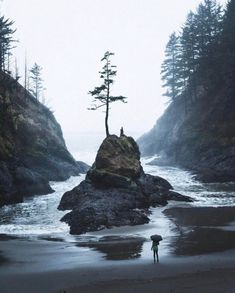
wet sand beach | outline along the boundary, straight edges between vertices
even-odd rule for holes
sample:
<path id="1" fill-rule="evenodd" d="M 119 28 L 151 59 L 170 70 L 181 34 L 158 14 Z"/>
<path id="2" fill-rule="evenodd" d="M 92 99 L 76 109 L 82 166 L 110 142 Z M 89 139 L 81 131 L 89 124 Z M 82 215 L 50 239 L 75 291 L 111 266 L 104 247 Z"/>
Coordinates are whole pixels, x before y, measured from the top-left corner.
<path id="1" fill-rule="evenodd" d="M 112 292 L 116 293 L 135 292 L 141 293 L 144 292 L 161 292 L 166 293 L 175 292 L 179 293 L 184 292 L 192 292 L 196 293 L 201 292 L 214 292 L 219 293 L 230 292 L 234 292 L 235 284 L 234 277 L 235 273 L 235 269 L 211 269 L 207 271 L 196 271 L 192 273 L 182 272 L 179 275 L 177 272 L 174 276 L 156 277 L 157 273 L 156 271 L 154 275 L 148 272 L 148 271 L 144 273 L 142 278 L 140 277 L 131 279 L 129 274 L 128 278 L 118 280 L 100 281 L 93 284 L 89 284 L 85 286 L 80 286 L 58 291 L 61 292 L 71 293 L 86 292 Z M 147 272 L 150 276 L 147 277 Z"/>
<path id="2" fill-rule="evenodd" d="M 235 284 L 235 208 L 210 208 L 178 207 L 166 209 L 162 216 L 170 219 L 174 233 L 168 237 L 164 244 L 159 246 L 160 263 L 153 264 L 152 254 L 150 250 L 151 242 L 147 238 L 139 236 L 104 236 L 98 239 L 91 236 L 78 241 L 68 242 L 64 241 L 62 237 L 51 237 L 47 236 L 35 238 L 12 237 L 1 235 L 0 240 L 0 280 L 1 292 L 22 292 L 26 293 L 49 292 L 171 292 L 234 292 Z M 168 248 L 167 253 L 163 252 Z"/>
<path id="3" fill-rule="evenodd" d="M 174 237 L 171 243 L 175 255 L 197 255 L 215 252 L 220 252 L 235 248 L 235 211 L 234 207 L 204 207 L 186 208 L 181 207 L 175 208 L 166 209 L 163 213 L 174 222 L 178 231 L 178 237 Z"/>
<path id="4" fill-rule="evenodd" d="M 206 256 L 202 258 L 194 257 L 186 257 L 179 259 L 173 259 L 157 264 L 151 262 L 143 264 L 116 264 L 105 266 L 84 267 L 71 269 L 64 269 L 46 272 L 11 274 L 1 279 L 1 292 L 32 292 L 30 293 L 44 292 L 140 292 L 233 292 L 235 284 L 234 251 L 232 252 Z"/>

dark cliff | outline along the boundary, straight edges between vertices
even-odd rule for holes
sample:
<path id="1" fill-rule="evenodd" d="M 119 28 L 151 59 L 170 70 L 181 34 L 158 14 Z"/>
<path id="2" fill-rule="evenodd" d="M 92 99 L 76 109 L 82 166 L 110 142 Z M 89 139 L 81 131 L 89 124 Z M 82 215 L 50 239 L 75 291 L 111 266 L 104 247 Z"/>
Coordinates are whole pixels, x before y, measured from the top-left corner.
<path id="1" fill-rule="evenodd" d="M 65 144 L 60 126 L 57 122 L 52 112 L 38 101 L 18 83 L 8 75 L 1 73 L 0 78 L 0 205 L 22 201 L 24 196 L 50 193 L 52 190 L 49 185 L 49 180 L 66 180 L 70 175 L 79 175 L 79 165 L 74 159 L 68 151 Z"/>
<path id="2" fill-rule="evenodd" d="M 180 69 L 184 71 L 185 67 L 191 59 L 187 56 L 181 57 L 184 53 L 186 48 L 182 45 L 185 35 L 189 30 L 194 37 L 191 41 L 195 46 L 189 48 L 189 53 L 194 55 L 194 61 L 193 66 L 189 71 L 183 87 L 180 79 L 175 79 L 176 84 L 171 82 L 169 68 L 167 67 L 168 88 L 177 86 L 177 81 L 182 88 L 177 96 L 172 96 L 171 103 L 163 115 L 151 131 L 140 138 L 139 143 L 142 151 L 145 155 L 160 154 L 162 159 L 154 162 L 176 164 L 194 170 L 202 180 L 209 182 L 218 182 L 235 181 L 235 37 L 235 0 L 229 0 L 224 15 L 218 14 L 213 6 L 207 7 L 214 15 L 218 28 L 212 35 L 214 25 L 201 21 L 202 17 L 199 12 L 212 2 L 203 2 L 195 14 L 190 14 L 193 20 L 189 26 L 189 18 L 180 37 L 173 39 L 176 41 L 181 40 L 179 51 Z M 208 38 L 208 42 L 201 46 L 200 40 Z M 201 26 L 201 31 L 194 31 L 196 25 Z M 168 60 L 166 59 L 164 64 L 169 67 Z M 209 27 L 209 32 L 205 32 Z"/>
<path id="3" fill-rule="evenodd" d="M 196 171 L 204 181 L 210 182 L 217 181 L 235 181 L 235 93 L 225 88 L 211 96 L 204 94 L 198 102 L 194 104 L 193 109 L 186 113 L 183 101 L 177 103 L 171 104 L 150 132 L 142 136 L 138 141 L 143 154 L 144 155 L 160 154 L 162 159 L 157 161 L 163 164 L 175 164 Z"/>

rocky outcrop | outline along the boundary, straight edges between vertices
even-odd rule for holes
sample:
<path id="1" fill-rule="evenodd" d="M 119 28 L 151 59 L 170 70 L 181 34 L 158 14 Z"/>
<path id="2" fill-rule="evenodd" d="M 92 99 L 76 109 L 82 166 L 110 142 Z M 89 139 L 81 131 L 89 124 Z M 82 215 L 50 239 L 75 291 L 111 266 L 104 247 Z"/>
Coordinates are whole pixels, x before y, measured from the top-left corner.
<path id="1" fill-rule="evenodd" d="M 171 184 L 161 177 L 153 176 L 144 173 L 140 161 L 140 153 L 137 145 L 133 138 L 125 136 L 118 137 L 113 135 L 106 138 L 103 142 L 98 151 L 95 162 L 88 172 L 85 180 L 79 185 L 72 190 L 65 193 L 62 198 L 58 208 L 61 210 L 72 210 L 61 219 L 69 224 L 71 234 L 80 234 L 89 231 L 94 231 L 115 226 L 134 225 L 148 223 L 149 207 L 153 206 L 166 205 L 169 199 L 190 201 L 189 197 L 183 196 L 173 192 Z"/>
<path id="2" fill-rule="evenodd" d="M 175 77 L 174 82 L 170 81 L 169 64 L 169 60 L 165 60 L 168 67 L 168 71 L 165 75 L 165 81 L 170 91 L 176 84 L 179 91 L 174 98 L 170 99 L 170 104 L 163 115 L 151 131 L 140 138 L 139 143 L 142 153 L 146 155 L 159 154 L 161 157 L 160 163 L 171 164 L 182 166 L 195 172 L 200 180 L 207 182 L 224 182 L 235 181 L 235 70 L 235 40 L 234 36 L 235 18 L 235 1 L 229 1 L 219 24 L 220 28 L 220 32 L 215 36 L 216 41 L 209 41 L 207 45 L 201 47 L 199 55 L 195 59 L 196 65 L 192 71 L 184 76 L 183 86 L 181 77 Z M 204 30 L 208 24 L 204 23 L 205 27 L 201 31 L 202 40 L 207 35 Z M 187 63 L 191 58 L 185 57 L 181 59 Z M 184 70 L 187 66 L 181 66 L 176 71 L 180 72 L 180 68 Z M 194 49 L 189 49 L 192 54 Z M 195 17 L 195 25 L 197 25 L 197 21 Z M 202 41 L 198 41 L 198 45 Z M 159 163 L 158 159 L 155 163 Z M 179 51 L 183 49 L 182 46 Z"/>
<path id="3" fill-rule="evenodd" d="M 77 165 L 79 173 L 86 174 L 90 168 L 91 167 L 87 164 L 81 161 L 77 161 Z"/>
<path id="4" fill-rule="evenodd" d="M 126 187 L 130 185 L 135 179 L 139 178 L 143 171 L 140 162 L 140 153 L 137 145 L 132 137 L 128 137 L 124 136 L 118 137 L 114 135 L 107 138 L 101 145 L 98 151 L 96 158 L 95 163 L 92 167 L 87 173 L 87 177 L 95 186 L 99 187 L 100 185 L 103 187 Z"/>
<path id="5" fill-rule="evenodd" d="M 65 144 L 60 126 L 57 122 L 52 112 L 45 106 L 38 101 L 16 81 L 6 74 L 0 73 L 0 173 L 0 205 L 8 204 L 22 201 L 25 196 L 33 195 L 46 194 L 53 191 L 49 185 L 49 181 L 53 180 L 57 181 L 66 179 L 72 175 L 78 175 L 82 168 L 85 172 L 86 166 L 77 163 L 68 151 Z"/>
<path id="6" fill-rule="evenodd" d="M 171 104 L 150 132 L 142 136 L 138 141 L 141 150 L 144 155 L 151 155 L 158 154 L 162 158 L 154 160 L 153 164 L 177 165 L 192 170 L 202 182 L 224 182 L 235 181 L 235 98 L 234 100 L 235 92 L 227 88 L 223 88 L 215 94 L 205 91 L 203 96 L 199 98 L 185 111 L 185 105 L 182 99 Z"/>

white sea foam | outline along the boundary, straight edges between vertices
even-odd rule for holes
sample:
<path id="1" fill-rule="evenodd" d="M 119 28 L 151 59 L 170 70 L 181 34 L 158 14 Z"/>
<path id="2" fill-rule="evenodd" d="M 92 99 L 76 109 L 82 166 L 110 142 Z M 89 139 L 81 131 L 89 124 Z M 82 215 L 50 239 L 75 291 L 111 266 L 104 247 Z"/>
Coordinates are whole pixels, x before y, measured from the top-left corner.
<path id="1" fill-rule="evenodd" d="M 77 185 L 84 179 L 85 175 L 76 177 L 72 177 L 66 181 L 62 182 L 51 182 L 51 187 L 56 191 L 52 194 L 28 198 L 22 203 L 7 206 L 0 209 L 0 233 L 20 235 L 41 235 L 45 234 L 50 235 L 55 234 L 59 234 L 69 238 L 69 228 L 66 224 L 61 222 L 60 220 L 66 212 L 57 210 L 61 198 L 64 193 Z M 193 175 L 187 171 L 172 167 L 146 165 L 152 158 L 143 158 L 142 162 L 145 172 L 154 175 L 160 176 L 168 180 L 172 185 L 176 191 L 182 194 L 190 196 L 196 200 L 192 205 L 197 206 L 235 206 L 235 183 L 217 184 L 204 184 L 194 179 Z M 114 233 L 123 234 L 140 233 L 141 236 L 147 236 L 146 224 L 143 230 L 141 227 L 137 229 L 133 227 L 107 230 L 107 234 Z M 94 159 L 95 153 L 90 153 L 90 157 L 87 152 L 80 152 L 79 160 L 83 160 L 89 163 Z M 155 218 L 159 218 L 159 213 L 152 212 L 151 221 L 149 228 L 154 228 Z M 95 234 L 100 237 L 106 233 L 105 230 Z"/>
<path id="2" fill-rule="evenodd" d="M 72 177 L 67 180 L 63 182 L 50 182 L 51 187 L 56 191 L 52 194 L 27 198 L 23 203 L 21 203 L 3 207 L 0 211 L 0 233 L 6 234 L 27 235 L 37 235 L 55 233 L 69 234 L 69 228 L 66 224 L 61 222 L 60 220 L 66 212 L 57 210 L 60 200 L 62 196 L 66 191 L 70 190 L 77 185 L 84 179 L 84 175 L 80 176 Z"/>

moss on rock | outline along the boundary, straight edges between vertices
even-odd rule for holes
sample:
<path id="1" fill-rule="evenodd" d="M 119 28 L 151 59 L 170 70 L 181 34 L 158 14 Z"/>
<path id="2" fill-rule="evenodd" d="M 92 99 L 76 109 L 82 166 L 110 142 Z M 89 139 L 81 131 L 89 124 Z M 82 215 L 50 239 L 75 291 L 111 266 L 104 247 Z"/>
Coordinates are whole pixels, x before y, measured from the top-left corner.
<path id="1" fill-rule="evenodd" d="M 89 179 L 97 181 L 97 176 L 101 181 L 103 180 L 107 181 L 109 177 L 110 178 L 120 178 L 126 181 L 126 182 L 137 178 L 142 174 L 142 168 L 140 162 L 140 154 L 138 146 L 132 137 L 123 136 L 119 137 L 115 135 L 111 135 L 104 140 L 99 149 L 96 157 L 95 162 L 92 167 L 88 174 Z"/>

